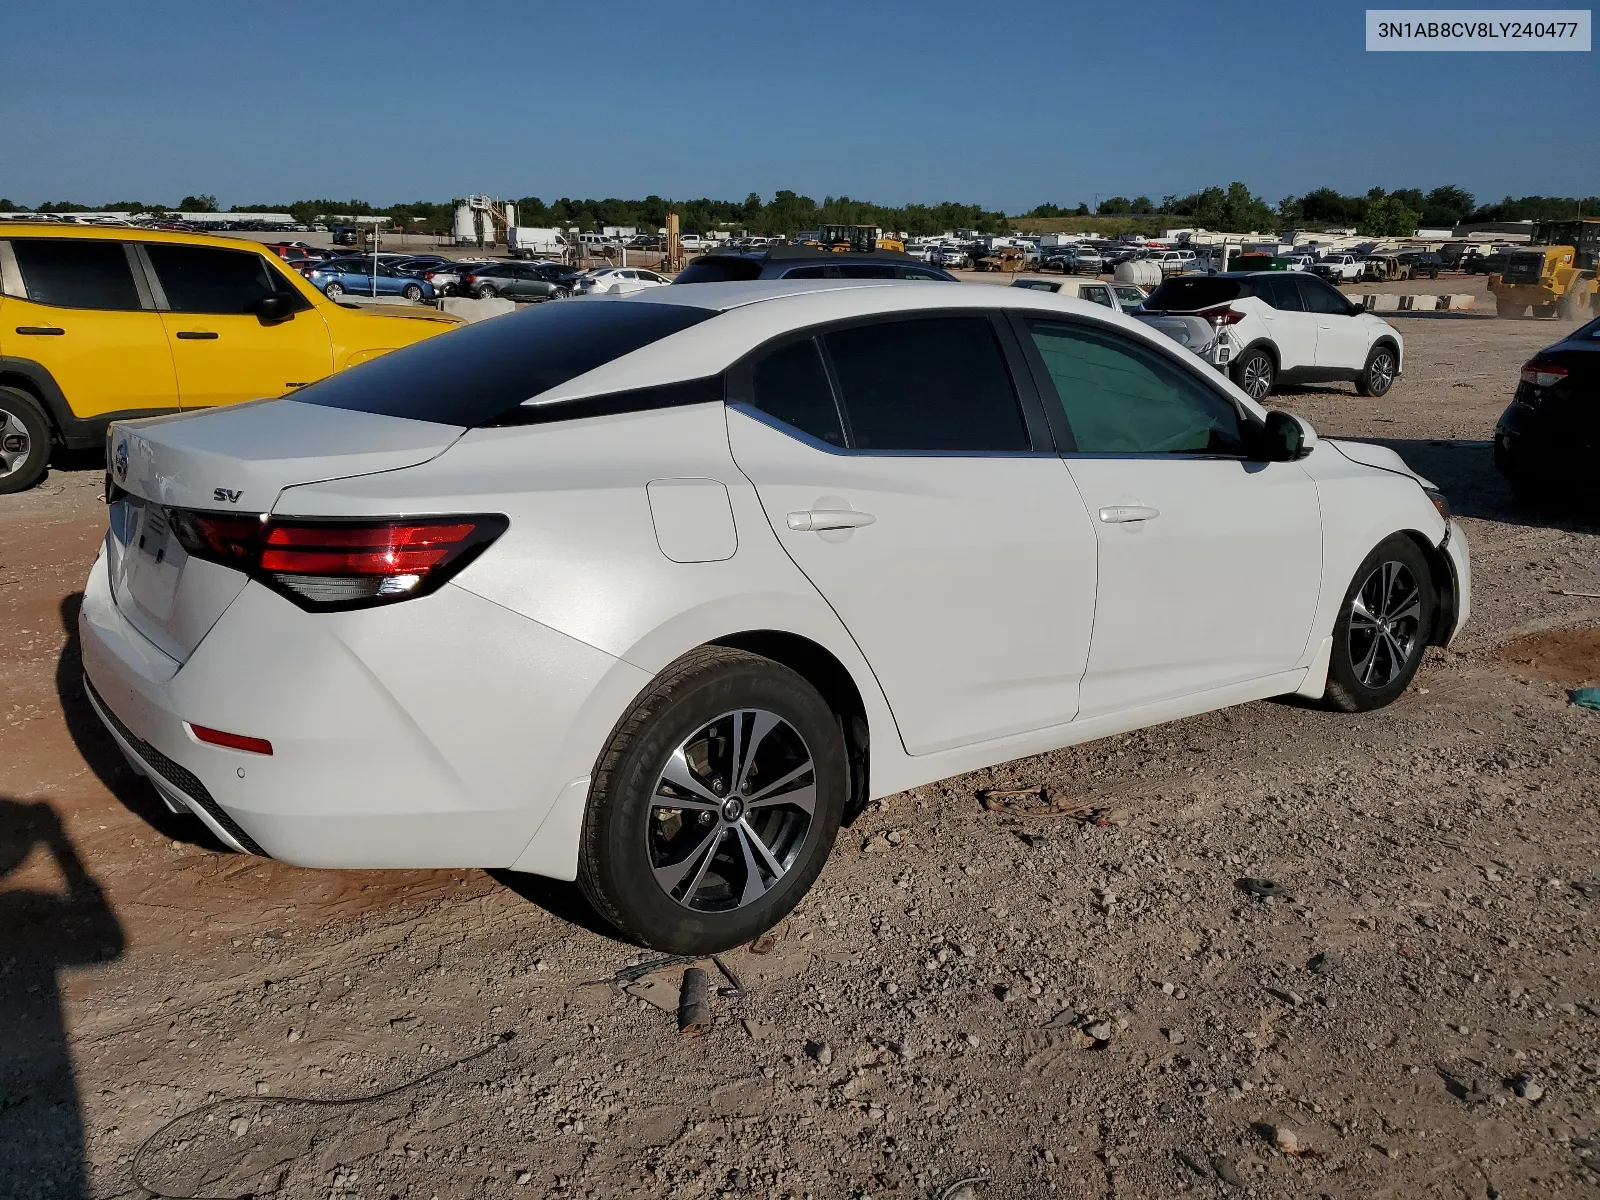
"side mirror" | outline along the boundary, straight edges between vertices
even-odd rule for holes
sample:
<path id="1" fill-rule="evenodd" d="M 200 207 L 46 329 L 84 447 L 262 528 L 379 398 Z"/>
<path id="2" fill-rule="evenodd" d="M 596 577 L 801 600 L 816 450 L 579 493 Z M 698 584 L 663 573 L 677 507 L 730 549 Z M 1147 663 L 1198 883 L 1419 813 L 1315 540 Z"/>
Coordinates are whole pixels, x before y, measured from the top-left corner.
<path id="1" fill-rule="evenodd" d="M 293 318 L 296 307 L 291 297 L 279 294 L 274 294 L 262 298 L 255 303 L 253 310 L 263 324 L 275 324 Z"/>
<path id="2" fill-rule="evenodd" d="M 1262 439 L 1260 458 L 1270 462 L 1286 462 L 1299 460 L 1310 453 L 1316 442 L 1316 433 L 1312 426 L 1302 418 L 1290 413 L 1274 409 L 1267 414 Z"/>
<path id="3" fill-rule="evenodd" d="M 1367 311 L 1363 303 L 1356 303 L 1352 302 L 1349 311 L 1349 315 L 1353 317 L 1362 315 Z"/>

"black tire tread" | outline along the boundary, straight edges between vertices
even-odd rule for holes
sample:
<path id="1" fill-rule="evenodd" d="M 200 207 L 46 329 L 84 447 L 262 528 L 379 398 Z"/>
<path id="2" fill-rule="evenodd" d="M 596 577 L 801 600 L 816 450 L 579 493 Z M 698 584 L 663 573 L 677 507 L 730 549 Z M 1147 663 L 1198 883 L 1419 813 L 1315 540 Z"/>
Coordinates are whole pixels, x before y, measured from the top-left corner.
<path id="1" fill-rule="evenodd" d="M 26 466 L 16 474 L 0 479 L 0 494 L 14 494 L 36 486 L 47 475 L 53 444 L 53 428 L 46 410 L 33 396 L 19 388 L 0 386 L 0 401 L 22 417 L 24 424 L 30 425 L 30 437 L 39 450 L 38 457 L 32 466 Z"/>
<path id="2" fill-rule="evenodd" d="M 1384 540 L 1364 558 L 1354 574 L 1337 614 L 1333 650 L 1322 704 L 1327 708 L 1344 713 L 1355 713 L 1383 707 L 1397 699 L 1409 687 L 1423 656 L 1419 653 L 1397 688 L 1390 684 L 1393 694 L 1383 698 L 1365 695 L 1340 679 L 1336 669 L 1341 648 L 1340 629 L 1347 627 L 1347 617 L 1353 593 L 1378 562 L 1394 552 L 1415 560 L 1409 563 L 1428 602 L 1424 607 L 1423 636 L 1434 618 L 1438 600 L 1433 590 L 1432 577 L 1422 551 L 1407 534 L 1397 533 Z"/>
<path id="3" fill-rule="evenodd" d="M 600 916 L 633 941 L 644 945 L 646 937 L 609 898 L 598 882 L 603 870 L 602 829 L 597 798 L 611 795 L 615 776 L 632 746 L 662 711 L 678 694 L 702 680 L 733 667 L 756 667 L 789 677 L 810 690 L 811 686 L 804 677 L 778 662 L 750 652 L 710 644 L 696 648 L 669 665 L 614 728 L 599 759 L 592 778 L 579 848 L 578 881 L 582 893 Z"/>

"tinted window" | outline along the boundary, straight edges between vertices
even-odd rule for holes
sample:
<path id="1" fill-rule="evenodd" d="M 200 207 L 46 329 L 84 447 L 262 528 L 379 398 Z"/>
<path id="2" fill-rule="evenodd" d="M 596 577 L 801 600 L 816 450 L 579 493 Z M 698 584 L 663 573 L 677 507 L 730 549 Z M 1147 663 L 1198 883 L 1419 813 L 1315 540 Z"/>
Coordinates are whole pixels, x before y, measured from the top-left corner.
<path id="1" fill-rule="evenodd" d="M 1012 285 L 1013 287 L 1050 292 L 1059 292 L 1062 285 L 1042 280 L 1017 280 Z"/>
<path id="2" fill-rule="evenodd" d="M 280 294 L 291 294 L 289 285 L 270 268 L 264 257 L 255 253 L 179 245 L 147 244 L 145 248 L 170 308 L 177 312 L 221 314 L 250 314 L 264 297 Z"/>
<path id="3" fill-rule="evenodd" d="M 783 274 L 782 278 L 791 279 L 819 279 L 824 277 L 825 269 L 821 266 L 793 268 Z"/>
<path id="4" fill-rule="evenodd" d="M 1288 312 L 1304 311 L 1298 289 L 1292 276 L 1287 274 L 1279 276 L 1263 276 L 1252 280 L 1254 293 L 1276 310 Z"/>
<path id="5" fill-rule="evenodd" d="M 845 263 L 834 267 L 829 273 L 831 277 L 846 278 L 891 279 L 896 277 L 896 269 L 891 265 L 879 264 Z"/>
<path id="6" fill-rule="evenodd" d="M 841 389 L 852 448 L 867 450 L 960 451 L 1027 451 L 1030 445 L 1012 383 L 992 327 L 985 317 L 954 316 L 873 324 L 829 333 L 825 339 Z"/>
<path id="7" fill-rule="evenodd" d="M 829 381 L 816 342 L 806 339 L 778 350 L 759 363 L 753 372 L 753 394 L 755 407 L 778 420 L 829 444 L 844 447 L 845 439 Z"/>
<path id="8" fill-rule="evenodd" d="M 1098 304 L 1108 307 L 1114 307 L 1109 287 L 1102 285 L 1092 285 L 1081 288 L 1079 298 L 1089 302 Z"/>
<path id="9" fill-rule="evenodd" d="M 30 300 L 45 304 L 86 309 L 136 310 L 141 307 L 132 272 L 122 242 L 81 239 L 18 238 L 10 242 Z"/>
<path id="10" fill-rule="evenodd" d="M 1145 303 L 1147 310 L 1194 311 L 1230 302 L 1241 295 L 1240 280 L 1216 277 L 1181 277 L 1164 281 L 1153 291 Z"/>
<path id="11" fill-rule="evenodd" d="M 1300 287 L 1307 311 L 1314 313 L 1348 315 L 1351 307 L 1351 301 L 1332 286 L 1320 280 L 1299 275 L 1296 280 Z"/>
<path id="12" fill-rule="evenodd" d="M 1233 406 L 1155 351 L 1113 333 L 1065 323 L 1029 321 L 1029 327 L 1071 429 L 1078 453 L 1198 453 L 1243 454 L 1241 421 Z"/>
<path id="13" fill-rule="evenodd" d="M 295 401 L 458 426 L 479 426 L 500 417 L 523 402 L 603 364 L 712 317 L 715 312 L 680 305 L 604 302 L 532 305 L 527 311 L 463 327 L 357 366 L 294 393 Z"/>

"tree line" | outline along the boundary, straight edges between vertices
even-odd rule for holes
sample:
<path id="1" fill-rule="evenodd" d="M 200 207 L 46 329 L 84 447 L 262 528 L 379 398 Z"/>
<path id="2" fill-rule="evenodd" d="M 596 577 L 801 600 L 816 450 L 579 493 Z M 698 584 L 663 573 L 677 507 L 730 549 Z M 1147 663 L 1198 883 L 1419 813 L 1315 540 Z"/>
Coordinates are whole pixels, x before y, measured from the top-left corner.
<path id="1" fill-rule="evenodd" d="M 1161 218 L 1226 232 L 1268 231 L 1301 228 L 1353 227 L 1370 236 L 1405 236 L 1419 229 L 1478 222 L 1565 219 L 1584 214 L 1600 216 L 1600 197 L 1507 196 L 1499 203 L 1479 204 L 1470 192 L 1451 184 L 1429 190 L 1373 188 L 1361 195 L 1345 195 L 1328 186 L 1281 199 L 1275 207 L 1237 180 L 1226 187 L 1213 186 L 1182 196 L 1110 196 L 1091 208 L 1040 204 L 1022 217 L 1043 218 L 1098 215 Z M 516 200 L 519 224 L 593 230 L 609 225 L 653 230 L 664 226 L 669 211 L 677 211 L 684 233 L 736 227 L 751 234 L 784 235 L 825 224 L 870 225 L 925 236 L 963 227 L 996 234 L 1009 228 L 1011 217 L 976 205 L 948 202 L 931 205 L 884 206 L 844 196 L 811 197 L 783 189 L 767 200 L 752 192 L 741 202 L 707 198 L 673 201 L 652 194 L 641 200 L 524 197 Z M 453 203 L 423 201 L 379 207 L 362 200 L 318 198 L 287 203 L 234 205 L 228 212 L 287 212 L 309 225 L 334 215 L 385 216 L 413 231 L 447 233 L 453 224 Z M 214 194 L 189 195 L 172 207 L 129 200 L 95 207 L 66 201 L 45 203 L 32 210 L 0 198 L 0 212 L 144 211 L 149 212 L 222 212 Z"/>

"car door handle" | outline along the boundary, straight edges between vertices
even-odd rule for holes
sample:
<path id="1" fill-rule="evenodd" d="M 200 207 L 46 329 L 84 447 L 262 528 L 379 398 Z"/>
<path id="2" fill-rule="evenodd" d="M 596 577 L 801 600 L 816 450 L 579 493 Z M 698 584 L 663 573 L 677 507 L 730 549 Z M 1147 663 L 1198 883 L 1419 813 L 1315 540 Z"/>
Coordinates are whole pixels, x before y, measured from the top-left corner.
<path id="1" fill-rule="evenodd" d="M 1125 523 L 1140 522 L 1159 518 L 1160 512 L 1156 508 L 1137 505 L 1118 505 L 1100 508 L 1098 515 L 1102 523 Z"/>
<path id="2" fill-rule="evenodd" d="M 875 523 L 875 516 L 853 510 L 819 509 L 794 512 L 787 514 L 787 527 L 795 531 L 817 531 L 860 528 Z"/>
<path id="3" fill-rule="evenodd" d="M 64 335 L 65 330 L 59 327 L 37 326 L 20 326 L 15 329 L 16 334 L 26 335 L 57 336 Z"/>
<path id="4" fill-rule="evenodd" d="M 208 331 L 177 331 L 176 338 L 183 340 L 213 340 L 218 339 L 219 333 Z"/>

